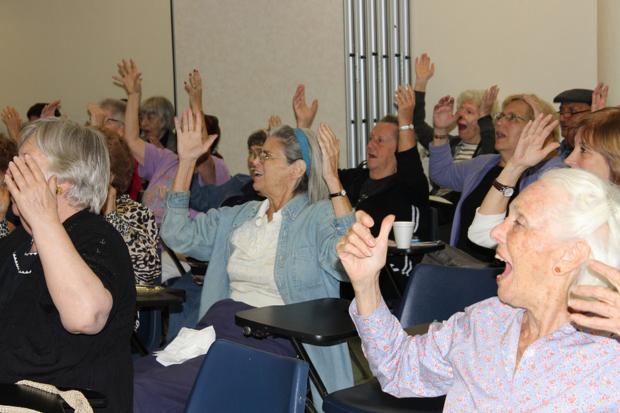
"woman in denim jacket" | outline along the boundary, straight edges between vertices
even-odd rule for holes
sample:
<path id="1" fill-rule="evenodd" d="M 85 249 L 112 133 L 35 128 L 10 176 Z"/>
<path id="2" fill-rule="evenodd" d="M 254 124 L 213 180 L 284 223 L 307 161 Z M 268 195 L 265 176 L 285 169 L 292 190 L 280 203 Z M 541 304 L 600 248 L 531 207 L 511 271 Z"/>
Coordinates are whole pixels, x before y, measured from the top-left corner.
<path id="1" fill-rule="evenodd" d="M 309 131 L 284 126 L 272 132 L 265 142 L 259 158 L 251 171 L 255 189 L 265 197 L 265 201 L 255 201 L 230 208 L 213 209 L 190 220 L 188 216 L 189 188 L 193 167 L 198 156 L 207 149 L 214 137 L 201 137 L 201 120 L 185 111 L 181 124 L 177 124 L 179 165 L 172 191 L 168 196 L 166 214 L 162 224 L 161 235 L 167 245 L 177 252 L 210 262 L 201 295 L 198 327 L 213 325 L 218 338 L 225 338 L 273 352 L 295 356 L 288 340 L 270 338 L 262 340 L 244 337 L 240 328 L 234 325 L 234 314 L 243 309 L 268 305 L 287 304 L 319 298 L 339 296 L 339 282 L 348 280 L 336 254 L 335 244 L 354 222 L 351 206 L 338 181 L 338 141 L 326 125 L 319 126 L 318 139 Z M 159 366 L 146 367 L 147 361 L 136 364 L 134 410 L 182 411 L 203 358 L 197 357 L 180 365 L 163 368 Z M 328 347 L 305 346 L 329 392 L 351 386 L 353 382 L 350 361 L 346 344 Z M 315 391 L 315 401 L 320 402 Z"/>

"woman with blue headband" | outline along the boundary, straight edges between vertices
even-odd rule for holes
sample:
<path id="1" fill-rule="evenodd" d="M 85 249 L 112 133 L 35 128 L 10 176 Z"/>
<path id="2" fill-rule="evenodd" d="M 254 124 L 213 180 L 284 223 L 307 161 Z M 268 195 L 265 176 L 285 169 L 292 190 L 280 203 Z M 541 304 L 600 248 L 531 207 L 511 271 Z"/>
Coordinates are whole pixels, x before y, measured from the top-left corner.
<path id="1" fill-rule="evenodd" d="M 346 233 L 355 220 L 346 195 L 328 198 L 329 192 L 341 189 L 337 176 L 338 142 L 323 124 L 319 131 L 321 146 L 312 132 L 287 126 L 279 127 L 267 137 L 254 171 L 254 189 L 266 198 L 230 208 L 213 209 L 190 220 L 188 216 L 189 190 L 192 172 L 198 157 L 207 150 L 212 140 L 201 143 L 201 118 L 187 111 L 177 123 L 179 166 L 172 189 L 167 198 L 167 207 L 161 230 L 161 237 L 174 251 L 209 262 L 201 297 L 197 329 L 213 325 L 217 336 L 280 354 L 296 356 L 289 340 L 272 338 L 260 340 L 245 337 L 234 322 L 234 313 L 248 308 L 300 302 L 313 299 L 339 296 L 339 283 L 348 279 L 341 269 L 335 249 L 336 241 Z M 136 363 L 134 411 L 182 411 L 203 358 L 197 357 L 182 364 L 165 367 L 157 365 L 151 356 Z M 336 346 L 325 347 L 305 346 L 329 392 L 353 385 L 350 361 L 346 344 Z M 323 166 L 321 151 L 327 160 Z"/>

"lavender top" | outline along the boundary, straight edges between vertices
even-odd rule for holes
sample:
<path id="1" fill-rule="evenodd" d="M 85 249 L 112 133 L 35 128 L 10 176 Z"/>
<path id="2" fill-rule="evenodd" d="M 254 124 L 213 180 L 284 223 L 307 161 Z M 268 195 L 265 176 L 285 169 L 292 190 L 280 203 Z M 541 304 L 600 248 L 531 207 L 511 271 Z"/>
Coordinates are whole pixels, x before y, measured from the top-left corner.
<path id="1" fill-rule="evenodd" d="M 616 411 L 620 405 L 620 343 L 615 339 L 592 335 L 577 330 L 569 323 L 531 344 L 526 350 L 516 367 L 516 358 L 522 318 L 525 311 L 504 304 L 494 297 L 471 306 L 442 323 L 433 323 L 426 335 L 409 336 L 383 303 L 374 313 L 366 317 L 358 316 L 355 301 L 351 304 L 350 313 L 362 340 L 363 349 L 372 370 L 385 391 L 398 397 L 429 397 L 447 394 L 444 412 L 586 412 L 605 412 Z"/>

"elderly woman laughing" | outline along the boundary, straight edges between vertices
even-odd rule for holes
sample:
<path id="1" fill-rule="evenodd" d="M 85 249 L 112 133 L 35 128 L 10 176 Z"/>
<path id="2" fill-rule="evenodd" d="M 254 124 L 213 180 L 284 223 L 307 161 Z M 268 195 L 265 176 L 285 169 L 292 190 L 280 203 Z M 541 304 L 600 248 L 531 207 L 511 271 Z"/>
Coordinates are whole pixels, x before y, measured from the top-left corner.
<path id="1" fill-rule="evenodd" d="M 515 200 L 505 221 L 492 231 L 498 243 L 497 254 L 507 267 L 498 278 L 498 296 L 473 305 L 442 323 L 433 323 L 427 335 L 409 337 L 384 305 L 378 289 L 377 275 L 385 260 L 387 238 L 392 222 L 392 217 L 385 218 L 379 238 L 372 237 L 368 229 L 372 219 L 358 211 L 358 221 L 336 247 L 357 294 L 350 310 L 371 367 L 385 391 L 400 397 L 427 397 L 447 394 L 444 411 L 454 412 L 489 411 L 615 411 L 620 402 L 620 344 L 617 340 L 577 329 L 570 322 L 568 300 L 571 287 L 585 278 L 601 276 L 590 272 L 589 261 L 595 259 L 615 266 L 620 253 L 619 193 L 615 187 L 587 172 L 574 170 L 552 170 L 523 191 Z"/>

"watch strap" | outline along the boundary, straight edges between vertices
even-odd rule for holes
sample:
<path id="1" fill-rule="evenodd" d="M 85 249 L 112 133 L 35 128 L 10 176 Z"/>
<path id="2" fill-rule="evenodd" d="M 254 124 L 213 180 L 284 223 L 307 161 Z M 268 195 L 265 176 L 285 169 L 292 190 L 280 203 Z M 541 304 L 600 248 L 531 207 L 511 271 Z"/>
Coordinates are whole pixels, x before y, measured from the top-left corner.
<path id="1" fill-rule="evenodd" d="M 333 198 L 341 196 L 346 196 L 346 190 L 342 189 L 341 191 L 333 193 L 330 193 L 329 196 L 330 199 Z"/>

